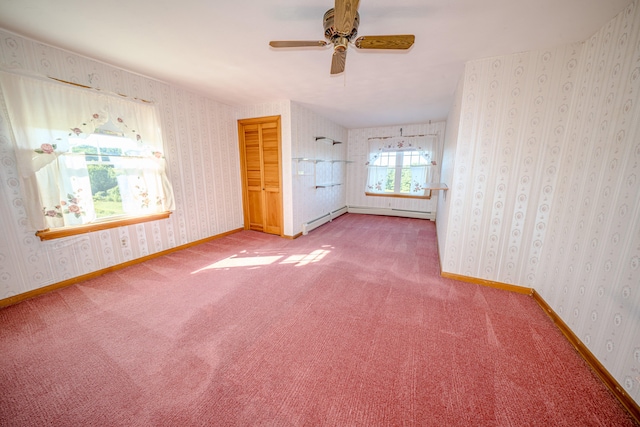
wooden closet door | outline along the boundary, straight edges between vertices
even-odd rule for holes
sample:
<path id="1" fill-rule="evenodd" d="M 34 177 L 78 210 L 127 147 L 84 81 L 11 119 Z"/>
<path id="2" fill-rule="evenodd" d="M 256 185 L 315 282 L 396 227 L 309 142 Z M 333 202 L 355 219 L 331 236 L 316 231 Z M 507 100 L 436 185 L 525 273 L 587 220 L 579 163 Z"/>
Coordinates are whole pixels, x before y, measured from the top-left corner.
<path id="1" fill-rule="evenodd" d="M 239 120 L 239 133 L 243 183 L 243 194 L 245 229 L 249 229 L 278 235 L 282 235 L 283 228 L 282 223 L 281 165 L 280 116 L 253 119 Z"/>
<path id="2" fill-rule="evenodd" d="M 245 229 L 249 229 L 263 232 L 264 228 L 262 190 L 263 186 L 262 179 L 262 162 L 261 155 L 262 151 L 260 141 L 260 125 L 245 125 L 243 129 L 244 141 L 244 151 L 245 157 L 244 168 L 246 177 L 244 183 L 246 197 L 244 209 L 245 209 Z"/>
<path id="3" fill-rule="evenodd" d="M 282 212 L 281 205 L 280 141 L 279 126 L 277 122 L 270 122 L 261 125 L 263 185 L 264 231 L 271 234 L 276 234 L 280 235 L 282 230 L 281 223 Z"/>

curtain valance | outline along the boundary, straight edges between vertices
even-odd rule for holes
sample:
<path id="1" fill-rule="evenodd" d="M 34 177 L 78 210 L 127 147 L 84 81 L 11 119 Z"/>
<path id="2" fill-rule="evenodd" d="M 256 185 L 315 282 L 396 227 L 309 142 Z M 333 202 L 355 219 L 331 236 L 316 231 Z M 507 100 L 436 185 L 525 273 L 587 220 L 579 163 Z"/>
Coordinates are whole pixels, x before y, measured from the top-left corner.
<path id="1" fill-rule="evenodd" d="M 409 137 L 404 137 L 400 136 L 394 137 L 370 138 L 368 141 L 369 145 L 369 157 L 366 165 L 374 164 L 382 152 L 405 151 L 418 151 L 423 158 L 430 164 L 433 160 L 433 146 L 435 138 L 429 135 L 424 136 Z"/>

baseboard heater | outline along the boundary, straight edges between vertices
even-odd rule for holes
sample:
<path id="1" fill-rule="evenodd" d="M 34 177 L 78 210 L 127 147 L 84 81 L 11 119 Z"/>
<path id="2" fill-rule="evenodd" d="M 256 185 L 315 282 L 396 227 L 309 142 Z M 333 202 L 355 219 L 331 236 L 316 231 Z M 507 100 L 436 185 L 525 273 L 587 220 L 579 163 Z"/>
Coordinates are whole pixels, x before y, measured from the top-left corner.
<path id="1" fill-rule="evenodd" d="M 310 231 L 328 222 L 330 222 L 334 219 L 348 212 L 347 206 L 337 209 L 313 220 L 303 224 L 302 227 L 302 234 L 307 235 L 309 231 Z"/>
<path id="2" fill-rule="evenodd" d="M 435 221 L 435 212 L 430 212 L 387 208 L 365 207 L 352 206 L 347 207 L 349 213 L 367 214 L 391 216 L 406 217 L 413 218 L 426 219 L 430 220 Z"/>

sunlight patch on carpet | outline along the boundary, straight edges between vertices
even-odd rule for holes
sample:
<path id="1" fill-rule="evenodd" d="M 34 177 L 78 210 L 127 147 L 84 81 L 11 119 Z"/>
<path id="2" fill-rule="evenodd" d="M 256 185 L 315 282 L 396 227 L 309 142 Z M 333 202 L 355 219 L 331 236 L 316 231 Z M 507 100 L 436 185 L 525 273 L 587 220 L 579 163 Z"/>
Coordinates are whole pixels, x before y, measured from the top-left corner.
<path id="1" fill-rule="evenodd" d="M 307 254 L 295 254 L 288 257 L 288 258 L 281 262 L 281 264 L 296 264 L 295 266 L 297 267 L 321 261 L 330 251 L 326 250 L 319 249 Z"/>
<path id="2" fill-rule="evenodd" d="M 269 265 L 274 263 L 283 257 L 282 255 L 276 256 L 262 256 L 242 257 L 238 257 L 238 255 L 234 255 L 229 257 L 205 267 L 194 271 L 190 274 L 196 274 L 205 270 L 218 269 L 225 269 L 239 267 L 256 267 Z"/>

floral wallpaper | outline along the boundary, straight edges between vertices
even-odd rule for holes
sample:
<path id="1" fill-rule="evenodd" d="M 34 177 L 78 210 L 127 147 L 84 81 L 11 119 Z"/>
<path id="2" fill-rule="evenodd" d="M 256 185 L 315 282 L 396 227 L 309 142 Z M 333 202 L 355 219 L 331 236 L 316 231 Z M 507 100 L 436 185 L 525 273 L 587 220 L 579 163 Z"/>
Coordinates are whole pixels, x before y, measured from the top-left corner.
<path id="1" fill-rule="evenodd" d="M 437 226 L 442 269 L 447 272 L 534 288 L 603 364 L 636 402 L 640 402 L 640 188 L 637 181 L 640 174 L 640 67 L 640 11 L 636 0 L 586 42 L 543 50 L 468 62 L 450 115 L 444 155 L 452 162 L 445 175 L 450 188 L 438 213 Z"/>

